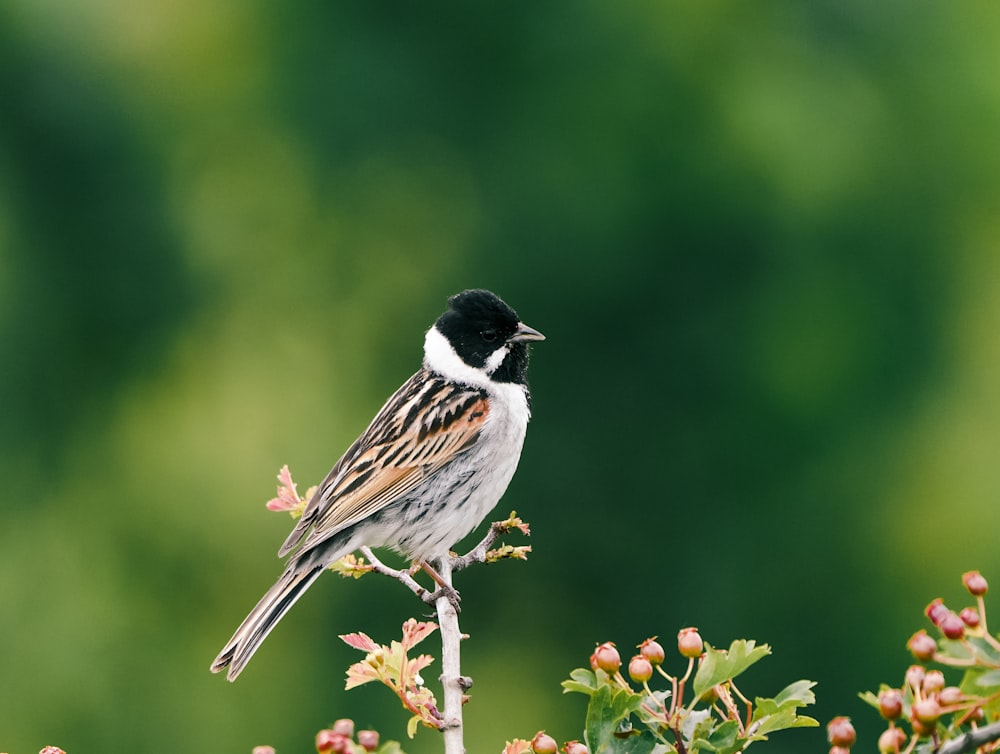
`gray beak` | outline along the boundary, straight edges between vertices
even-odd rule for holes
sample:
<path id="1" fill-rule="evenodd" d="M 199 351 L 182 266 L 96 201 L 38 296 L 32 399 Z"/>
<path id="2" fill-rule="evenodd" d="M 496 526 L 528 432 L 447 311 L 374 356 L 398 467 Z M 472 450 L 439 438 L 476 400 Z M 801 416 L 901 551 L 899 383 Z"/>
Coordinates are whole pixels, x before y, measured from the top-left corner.
<path id="1" fill-rule="evenodd" d="M 534 341 L 540 341 L 545 340 L 545 336 L 538 331 L 522 323 L 519 323 L 517 330 L 513 336 L 507 340 L 511 343 Z"/>

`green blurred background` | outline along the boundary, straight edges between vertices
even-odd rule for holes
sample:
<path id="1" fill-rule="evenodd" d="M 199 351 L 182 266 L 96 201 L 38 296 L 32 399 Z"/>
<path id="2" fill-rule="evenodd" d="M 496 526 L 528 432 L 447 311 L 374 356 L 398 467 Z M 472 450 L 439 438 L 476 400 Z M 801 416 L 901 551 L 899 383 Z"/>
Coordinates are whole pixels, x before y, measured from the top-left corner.
<path id="1" fill-rule="evenodd" d="M 961 607 L 960 572 L 973 567 L 1000 580 L 1000 337 L 1000 7 L 994 2 L 592 2 L 482 3 L 297 2 L 3 0 L 0 4 L 0 501 L 0 750 L 21 754 L 55 743 L 75 754 L 132 751 L 243 752 L 266 742 L 286 753 L 312 751 L 312 733 L 342 715 L 402 738 L 406 717 L 384 689 L 342 690 L 346 666 L 359 657 L 335 635 L 361 629 L 387 642 L 420 606 L 394 582 L 323 578 L 284 621 L 235 686 L 208 672 L 210 660 L 281 568 L 274 555 L 291 522 L 263 508 L 284 462 L 304 486 L 316 482 L 419 361 L 422 333 L 458 289 L 491 287 L 549 338 L 533 350 L 534 415 L 520 470 L 496 514 L 517 510 L 533 527 L 531 560 L 463 572 L 464 669 L 477 680 L 466 716 L 469 753 L 499 752 L 505 740 L 544 728 L 562 740 L 581 736 L 584 698 L 560 695 L 559 681 L 604 639 L 628 649 L 654 633 L 669 647 L 678 628 L 694 624 L 716 646 L 744 636 L 773 644 L 775 655 L 747 675 L 745 691 L 769 696 L 798 677 L 818 680 L 815 716 L 853 715 L 869 752 L 880 726 L 855 693 L 901 677 L 922 607 L 938 594 Z M 779 735 L 767 752 L 825 751 L 822 730 Z M 438 752 L 438 737 L 423 729 L 407 751 Z"/>

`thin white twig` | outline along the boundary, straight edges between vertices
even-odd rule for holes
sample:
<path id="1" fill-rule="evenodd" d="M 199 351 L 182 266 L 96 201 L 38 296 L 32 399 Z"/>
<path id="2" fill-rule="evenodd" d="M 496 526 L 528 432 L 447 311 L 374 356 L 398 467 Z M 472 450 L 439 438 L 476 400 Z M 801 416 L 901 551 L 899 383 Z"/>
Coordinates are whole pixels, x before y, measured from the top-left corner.
<path id="1" fill-rule="evenodd" d="M 401 570 L 392 568 L 386 565 L 379 559 L 374 554 L 370 548 L 366 546 L 358 548 L 368 560 L 371 565 L 374 572 L 384 575 L 397 580 L 403 584 L 422 600 L 430 604 L 434 601 L 426 588 L 425 588 L 416 581 L 409 570 Z"/>
<path id="2" fill-rule="evenodd" d="M 439 628 L 442 644 L 442 673 L 440 679 L 442 684 L 444 701 L 442 734 L 443 733 L 445 754 L 464 754 L 462 708 L 465 692 L 471 684 L 470 680 L 461 676 L 460 657 L 460 645 L 462 637 L 458 619 L 458 613 L 450 595 L 444 592 L 436 601 Z M 443 558 L 438 564 L 438 573 L 447 586 L 452 587 L 452 558 Z"/>
<path id="3" fill-rule="evenodd" d="M 465 555 L 440 558 L 434 565 L 443 584 L 433 594 L 414 580 L 412 571 L 391 568 L 378 559 L 368 546 L 359 548 L 371 565 L 373 571 L 400 581 L 424 602 L 435 604 L 442 644 L 442 673 L 440 677 L 443 689 L 443 734 L 445 754 L 465 754 L 462 710 L 466 692 L 472 685 L 471 679 L 461 675 L 460 645 L 463 638 L 458 621 L 457 592 L 453 587 L 452 574 L 474 563 L 486 562 L 487 553 L 500 536 L 509 532 L 514 526 L 512 519 L 492 523 L 485 537 Z"/>

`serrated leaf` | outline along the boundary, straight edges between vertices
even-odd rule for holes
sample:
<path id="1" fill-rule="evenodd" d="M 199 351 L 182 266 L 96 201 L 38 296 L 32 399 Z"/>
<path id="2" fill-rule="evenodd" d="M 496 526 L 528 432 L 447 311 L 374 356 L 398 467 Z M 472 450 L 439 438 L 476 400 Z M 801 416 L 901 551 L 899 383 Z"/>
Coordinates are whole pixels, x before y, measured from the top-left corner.
<path id="1" fill-rule="evenodd" d="M 758 661 L 770 653 L 770 648 L 767 644 L 756 646 L 755 640 L 734 640 L 728 650 L 719 650 L 707 645 L 705 654 L 701 658 L 693 683 L 693 690 L 696 699 L 701 697 L 704 693 L 719 684 L 737 677 Z"/>
<path id="2" fill-rule="evenodd" d="M 514 739 L 513 741 L 507 742 L 503 750 L 502 754 L 531 754 L 532 750 L 531 742 L 523 739 Z"/>
<path id="3" fill-rule="evenodd" d="M 390 740 L 381 745 L 376 751 L 376 754 L 404 754 L 400 744 L 396 741 Z"/>
<path id="4" fill-rule="evenodd" d="M 779 707 L 791 703 L 796 703 L 796 706 L 807 706 L 815 703 L 816 699 L 812 689 L 816 684 L 816 682 L 802 679 L 791 684 L 781 691 L 774 699 Z"/>
<path id="5" fill-rule="evenodd" d="M 774 699 L 756 698 L 750 731 L 752 739 L 757 740 L 766 738 L 768 734 L 784 729 L 798 727 L 811 727 L 817 723 L 811 718 L 797 715 L 797 708 L 815 703 L 815 696 L 811 690 L 815 683 L 810 681 L 800 680 L 786 687 Z"/>
<path id="6" fill-rule="evenodd" d="M 422 641 L 433 632 L 437 630 L 438 624 L 431 622 L 419 622 L 412 618 L 408 618 L 403 625 L 403 636 L 401 644 L 404 652 Z"/>
<path id="7" fill-rule="evenodd" d="M 574 692 L 583 693 L 589 696 L 593 694 L 597 687 L 596 675 L 592 671 L 582 668 L 577 668 L 570 672 L 570 679 L 563 681 L 561 684 L 564 689 L 564 693 Z"/>
<path id="8" fill-rule="evenodd" d="M 605 685 L 594 691 L 588 704 L 585 731 L 588 746 L 592 752 L 619 751 L 622 750 L 608 748 L 616 739 L 614 734 L 619 729 L 619 724 L 641 705 L 643 696 L 627 689 Z"/>
<path id="9" fill-rule="evenodd" d="M 647 731 L 643 731 L 641 734 L 629 736 L 627 739 L 614 739 L 609 748 L 600 751 L 610 754 L 652 754 L 657 745 L 656 739 Z"/>
<path id="10" fill-rule="evenodd" d="M 367 635 L 362 632 L 347 633 L 338 637 L 351 647 L 364 652 L 370 652 L 379 648 L 379 645 Z"/>
<path id="11" fill-rule="evenodd" d="M 732 754 L 742 748 L 742 743 L 738 738 L 739 726 L 736 721 L 730 720 L 718 726 L 711 734 L 708 738 L 708 740 L 719 754 Z"/>

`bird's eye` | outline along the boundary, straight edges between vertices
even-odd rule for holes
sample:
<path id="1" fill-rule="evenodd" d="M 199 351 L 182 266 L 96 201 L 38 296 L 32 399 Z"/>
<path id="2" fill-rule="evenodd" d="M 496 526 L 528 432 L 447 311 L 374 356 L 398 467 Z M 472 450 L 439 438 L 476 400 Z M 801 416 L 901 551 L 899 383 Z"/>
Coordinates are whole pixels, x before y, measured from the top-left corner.
<path id="1" fill-rule="evenodd" d="M 498 337 L 498 332 L 494 329 L 488 329 L 481 332 L 481 336 L 484 341 L 488 343 L 491 343 L 496 341 Z"/>

